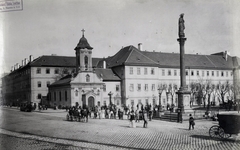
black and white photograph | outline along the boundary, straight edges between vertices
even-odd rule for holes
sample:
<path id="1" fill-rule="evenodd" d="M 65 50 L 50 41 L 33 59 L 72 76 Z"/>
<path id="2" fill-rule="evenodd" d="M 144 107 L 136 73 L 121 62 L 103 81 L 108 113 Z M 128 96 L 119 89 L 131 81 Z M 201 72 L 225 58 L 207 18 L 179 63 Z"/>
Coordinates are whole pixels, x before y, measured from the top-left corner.
<path id="1" fill-rule="evenodd" d="M 211 150 L 240 150 L 240 16 L 240 0 L 88 0 L 0 0 L 0 146 L 0 150 L 194 150 L 198 149 Z"/>

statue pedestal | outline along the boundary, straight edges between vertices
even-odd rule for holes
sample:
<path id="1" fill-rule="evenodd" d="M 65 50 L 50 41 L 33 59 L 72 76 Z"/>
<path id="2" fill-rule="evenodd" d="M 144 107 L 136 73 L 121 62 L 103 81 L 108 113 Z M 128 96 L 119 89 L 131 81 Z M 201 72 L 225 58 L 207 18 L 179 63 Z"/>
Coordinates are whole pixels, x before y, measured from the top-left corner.
<path id="1" fill-rule="evenodd" d="M 180 108 L 182 113 L 186 112 L 193 109 L 190 108 L 190 93 L 192 92 L 185 90 L 187 89 L 182 88 L 181 87 L 177 93 L 178 95 L 178 108 Z"/>
<path id="2" fill-rule="evenodd" d="M 193 112 L 193 111 L 190 107 L 190 91 L 188 91 L 184 88 L 180 88 L 178 92 L 176 92 L 178 95 L 178 122 L 182 122 L 184 120 L 188 119 L 188 114 L 194 113 Z"/>

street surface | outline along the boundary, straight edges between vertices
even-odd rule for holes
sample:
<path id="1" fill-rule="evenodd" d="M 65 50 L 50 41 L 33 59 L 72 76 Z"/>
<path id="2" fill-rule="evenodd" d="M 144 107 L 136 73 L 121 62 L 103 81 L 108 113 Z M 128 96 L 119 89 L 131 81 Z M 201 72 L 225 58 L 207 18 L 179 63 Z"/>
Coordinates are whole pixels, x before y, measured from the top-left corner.
<path id="1" fill-rule="evenodd" d="M 26 150 L 31 149 L 115 149 L 162 149 L 175 150 L 173 149 L 181 150 L 200 149 L 223 150 L 240 150 L 240 136 L 234 135 L 228 140 L 223 140 L 219 138 L 214 139 L 210 137 L 208 132 L 211 126 L 219 124 L 217 122 L 206 120 L 196 120 L 196 125 L 194 130 L 188 130 L 188 122 L 186 121 L 182 123 L 169 122 L 157 120 L 149 121 L 148 128 L 143 128 L 143 121 L 136 123 L 136 128 L 129 128 L 129 120 L 105 119 L 89 119 L 89 123 L 66 121 L 65 117 L 67 112 L 63 110 L 51 110 L 51 109 L 40 111 L 30 112 L 21 112 L 15 108 L 10 108 L 2 107 L 0 110 L 0 140 L 0 150 L 22 149 Z"/>

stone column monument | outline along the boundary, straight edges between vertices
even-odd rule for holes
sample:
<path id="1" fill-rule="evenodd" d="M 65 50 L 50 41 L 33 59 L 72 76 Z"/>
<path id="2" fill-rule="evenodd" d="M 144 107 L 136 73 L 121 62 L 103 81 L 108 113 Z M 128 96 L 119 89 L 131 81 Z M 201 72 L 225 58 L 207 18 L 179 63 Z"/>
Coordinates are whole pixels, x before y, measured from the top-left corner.
<path id="1" fill-rule="evenodd" d="M 190 90 L 189 92 L 186 85 L 186 81 L 185 64 L 185 54 L 184 45 L 186 40 L 184 31 L 185 27 L 184 22 L 183 16 L 184 18 L 184 14 L 180 14 L 179 22 L 178 25 L 179 29 L 178 33 L 179 37 L 177 40 L 179 42 L 180 46 L 180 80 L 181 82 L 180 87 L 177 93 L 178 95 L 178 110 L 180 114 L 180 123 L 182 120 L 182 113 L 186 111 L 186 109 L 190 108 Z"/>

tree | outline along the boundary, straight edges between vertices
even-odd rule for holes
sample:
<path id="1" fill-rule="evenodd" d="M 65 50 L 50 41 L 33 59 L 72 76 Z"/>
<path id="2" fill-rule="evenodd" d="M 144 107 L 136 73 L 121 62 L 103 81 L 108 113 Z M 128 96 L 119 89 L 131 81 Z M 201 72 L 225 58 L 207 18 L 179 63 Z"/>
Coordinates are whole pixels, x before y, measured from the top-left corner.
<path id="1" fill-rule="evenodd" d="M 215 100 L 217 95 L 216 86 L 214 83 L 212 86 L 212 93 L 213 99 L 212 97 L 213 101 L 213 105 L 215 105 Z"/>
<path id="2" fill-rule="evenodd" d="M 229 84 L 229 88 L 227 89 L 227 93 L 225 94 L 228 94 L 230 100 L 233 100 L 234 98 L 234 88 L 233 84 Z"/>
<path id="3" fill-rule="evenodd" d="M 174 102 L 174 96 L 176 93 L 177 89 L 177 85 L 175 84 L 169 84 L 168 91 L 168 92 L 171 96 L 171 103 L 173 106 Z"/>
<path id="4" fill-rule="evenodd" d="M 226 81 L 223 85 L 221 82 L 218 83 L 216 87 L 217 91 L 217 94 L 221 100 L 223 105 L 225 105 L 226 104 L 225 99 L 225 95 L 229 90 L 229 89 L 231 86 L 229 82 L 230 81 Z"/>
<path id="5" fill-rule="evenodd" d="M 206 105 L 206 101 L 207 95 L 210 89 L 211 85 L 211 80 L 206 80 L 204 81 L 203 79 L 199 79 L 197 83 L 196 84 L 196 89 L 198 96 L 198 103 L 199 105 L 202 104 L 202 100 L 203 101 L 204 107 L 205 109 Z"/>
<path id="6" fill-rule="evenodd" d="M 195 96 L 197 92 L 197 83 L 195 82 L 191 82 L 190 85 L 190 93 L 191 91 L 190 100 L 190 108 L 193 104 L 193 102 L 195 98 Z"/>
<path id="7" fill-rule="evenodd" d="M 159 105 L 160 109 L 159 110 L 162 108 L 161 97 L 163 91 L 166 90 L 166 84 L 162 84 L 162 83 L 158 85 L 159 99 Z"/>

